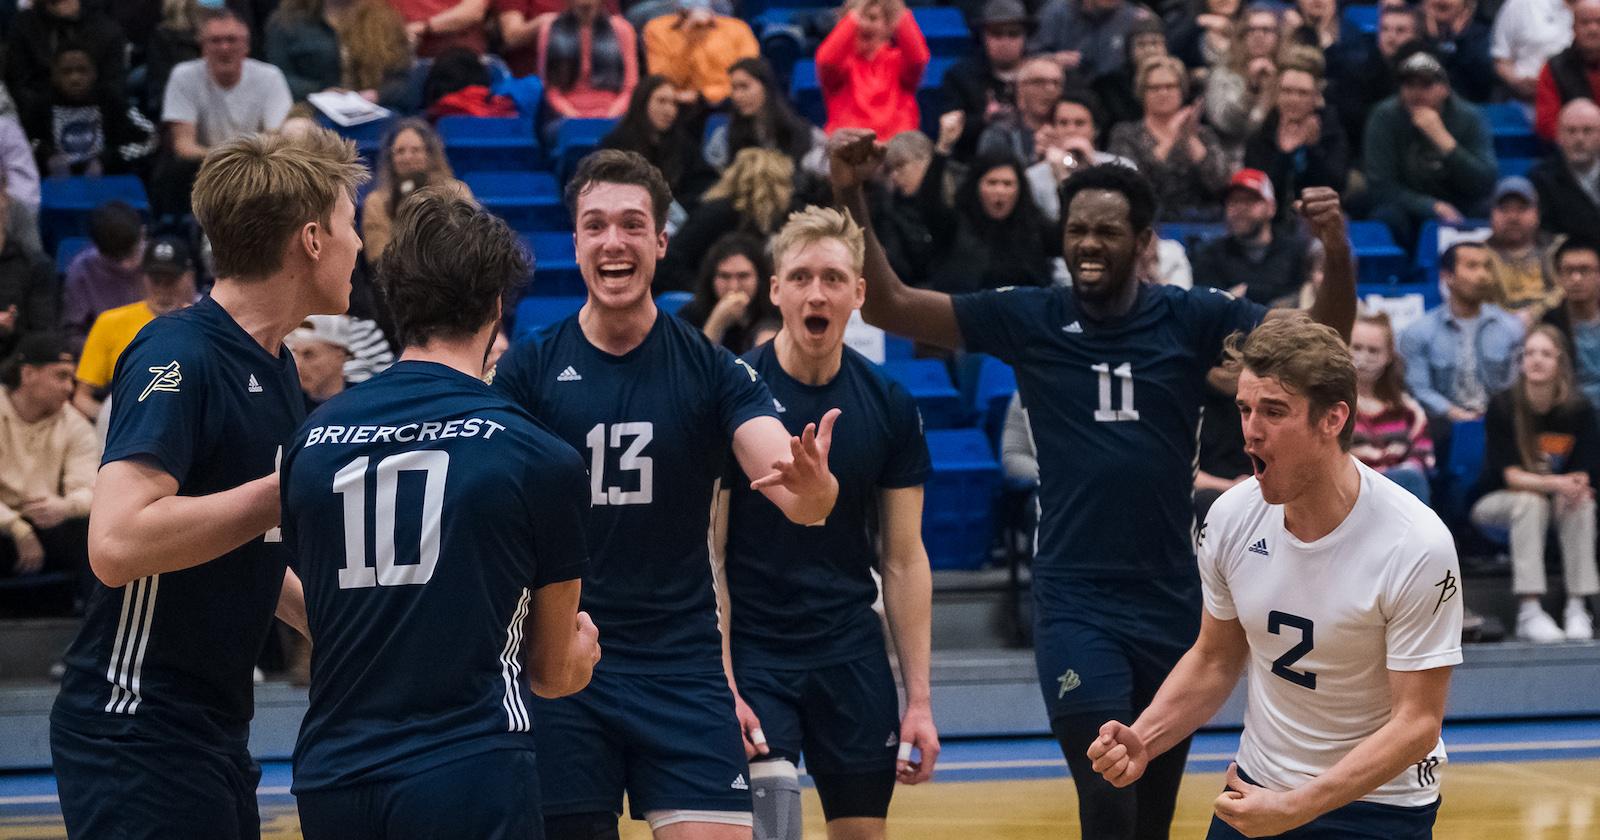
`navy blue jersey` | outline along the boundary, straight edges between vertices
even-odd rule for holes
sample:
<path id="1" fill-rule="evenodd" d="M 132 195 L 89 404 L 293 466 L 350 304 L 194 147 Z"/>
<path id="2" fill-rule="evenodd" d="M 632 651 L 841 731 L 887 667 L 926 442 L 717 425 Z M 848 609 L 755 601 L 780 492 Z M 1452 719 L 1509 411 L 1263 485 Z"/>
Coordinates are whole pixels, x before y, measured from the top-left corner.
<path id="1" fill-rule="evenodd" d="M 295 751 L 295 792 L 404 778 L 480 752 L 509 748 L 532 749 L 529 687 L 521 672 L 527 641 L 523 635 L 534 588 L 581 577 L 586 559 L 583 518 L 589 500 L 582 462 L 576 452 L 479 380 L 434 362 L 402 361 L 367 382 L 330 399 L 305 423 L 284 461 L 282 477 L 284 532 L 304 584 L 313 649 L 309 706 Z"/>
<path id="2" fill-rule="evenodd" d="M 770 342 L 745 356 L 771 389 L 781 422 L 796 436 L 834 406 L 843 410 L 835 426 L 828 465 L 840 484 L 837 503 L 823 526 L 806 527 L 794 524 L 749 484 L 750 479 L 736 463 L 731 465 L 727 574 L 732 606 L 732 645 L 736 661 L 756 666 L 794 668 L 836 664 L 883 651 L 881 623 L 872 607 L 878 592 L 870 571 L 879 564 L 875 541 L 880 491 L 923 484 L 931 466 L 916 404 L 903 387 L 889 379 L 862 355 L 846 347 L 838 374 L 826 385 L 814 386 L 795 381 L 782 368 Z"/>
<path id="3" fill-rule="evenodd" d="M 1039 459 L 1041 518 L 1034 574 L 1049 576 L 1137 577 L 1172 574 L 1194 577 L 1192 485 L 1205 374 L 1220 361 L 1224 340 L 1235 331 L 1250 331 L 1264 318 L 1265 308 L 1215 289 L 1183 290 L 1168 286 L 1145 285 L 1127 316 L 1097 323 L 1082 314 L 1070 288 L 996 290 L 952 298 L 966 347 L 995 355 L 1015 367 L 1022 401 L 1029 413 Z"/>
<path id="4" fill-rule="evenodd" d="M 594 347 L 583 334 L 576 315 L 546 327 L 501 356 L 493 385 L 588 457 L 591 508 L 588 519 L 590 562 L 581 600 L 600 630 L 604 652 L 599 669 L 635 673 L 676 673 L 688 668 L 721 669 L 720 641 L 709 564 L 707 533 L 714 488 L 736 428 L 755 417 L 775 415 L 770 394 L 754 370 L 677 318 L 660 313 L 640 346 L 618 357 Z"/>
<path id="5" fill-rule="evenodd" d="M 244 749 L 253 712 L 253 669 L 271 624 L 289 556 L 277 528 L 212 561 L 189 569 L 149 576 L 113 590 L 97 583 L 86 607 L 84 626 L 64 659 L 66 669 L 54 713 L 56 721 L 74 730 L 107 735 L 131 734 Z M 102 463 L 138 458 L 154 465 L 177 479 L 179 496 L 203 496 L 227 490 L 272 473 L 305 413 L 295 364 L 290 353 L 269 354 L 209 296 L 189 308 L 161 316 L 143 328 L 119 359 L 113 378 L 110 427 Z"/>

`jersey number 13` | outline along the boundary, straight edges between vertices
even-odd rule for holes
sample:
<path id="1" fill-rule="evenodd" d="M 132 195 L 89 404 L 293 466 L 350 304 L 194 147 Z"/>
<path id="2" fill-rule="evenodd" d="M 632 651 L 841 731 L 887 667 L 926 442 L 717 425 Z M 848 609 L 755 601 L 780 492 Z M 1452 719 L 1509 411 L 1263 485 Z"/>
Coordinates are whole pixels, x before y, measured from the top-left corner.
<path id="1" fill-rule="evenodd" d="M 591 504 L 595 506 L 614 505 L 650 504 L 653 499 L 653 460 L 641 453 L 653 439 L 653 422 L 625 422 L 610 425 L 596 424 L 588 433 L 585 440 L 591 456 L 590 478 L 591 482 Z M 605 475 L 608 429 L 609 427 L 609 448 L 620 449 L 627 444 L 618 459 L 619 472 L 637 472 L 637 490 L 625 490 L 620 486 L 606 484 Z"/>

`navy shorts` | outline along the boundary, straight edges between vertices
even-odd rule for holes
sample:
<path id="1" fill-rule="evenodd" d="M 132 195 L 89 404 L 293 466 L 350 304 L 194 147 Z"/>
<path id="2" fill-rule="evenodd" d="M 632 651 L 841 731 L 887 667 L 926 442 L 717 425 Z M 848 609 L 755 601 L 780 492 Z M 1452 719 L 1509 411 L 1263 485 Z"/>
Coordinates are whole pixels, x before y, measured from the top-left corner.
<path id="1" fill-rule="evenodd" d="M 535 754 L 532 750 L 502 749 L 458 759 L 403 779 L 336 789 L 307 791 L 296 794 L 304 840 L 406 840 L 442 837 L 469 837 L 478 840 L 543 840 L 543 818 L 539 805 L 539 786 Z"/>
<path id="2" fill-rule="evenodd" d="M 1074 715 L 1093 714 L 1119 718 L 1134 715 L 1148 705 L 1171 670 L 1197 639 L 1202 608 L 1199 580 L 1107 580 L 1034 577 L 1032 584 L 1035 603 L 1035 660 L 1043 698 L 1051 720 Z"/>
<path id="3" fill-rule="evenodd" d="M 759 719 L 771 753 L 799 764 L 802 754 L 809 774 L 857 774 L 884 771 L 894 776 L 899 738 L 899 703 L 896 685 L 886 656 L 881 651 L 849 662 L 809 669 L 775 669 L 735 665 L 735 676 L 741 695 Z"/>
<path id="4" fill-rule="evenodd" d="M 1410 807 L 1357 801 L 1334 810 L 1305 825 L 1274 837 L 1284 840 L 1430 840 L 1441 801 L 1436 799 L 1432 804 Z M 1206 840 L 1242 840 L 1243 835 L 1214 815 Z M 1240 778 L 1250 783 L 1249 778 L 1241 769 Z"/>
<path id="5" fill-rule="evenodd" d="M 620 813 L 625 790 L 634 820 L 658 810 L 751 812 L 747 759 L 726 676 L 720 671 L 689 674 L 624 674 L 596 671 L 588 687 L 573 696 L 552 700 L 536 699 L 532 710 L 545 814 L 553 816 L 599 812 Z"/>
<path id="6" fill-rule="evenodd" d="M 151 740 L 135 736 L 89 735 L 51 723 L 51 749 L 61 808 L 69 837 L 126 840 L 178 840 L 201 837 L 223 840 L 260 840 L 260 822 L 256 790 L 262 772 L 246 750 L 230 754 L 183 743 Z"/>

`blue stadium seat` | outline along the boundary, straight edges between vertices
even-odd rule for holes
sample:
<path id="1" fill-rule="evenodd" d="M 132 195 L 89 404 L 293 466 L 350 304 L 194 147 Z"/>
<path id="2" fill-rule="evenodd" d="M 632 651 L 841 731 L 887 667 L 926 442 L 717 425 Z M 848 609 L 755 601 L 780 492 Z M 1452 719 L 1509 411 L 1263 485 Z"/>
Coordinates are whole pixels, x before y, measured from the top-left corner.
<path id="1" fill-rule="evenodd" d="M 458 175 L 485 208 L 502 217 L 511 228 L 521 233 L 571 229 L 571 223 L 562 202 L 560 190 L 553 175 L 541 172 L 491 172 L 465 173 Z"/>
<path id="2" fill-rule="evenodd" d="M 920 129 L 931 137 L 937 137 L 939 116 L 951 104 L 946 102 L 940 86 L 944 75 L 956 62 L 958 58 L 935 55 L 930 60 L 916 95 L 920 116 Z"/>
<path id="3" fill-rule="evenodd" d="M 1364 300 L 1373 295 L 1389 298 L 1402 298 L 1412 295 L 1420 296 L 1424 309 L 1431 309 L 1441 303 L 1441 294 L 1436 278 L 1414 282 L 1383 283 L 1358 283 L 1357 292 L 1358 300 Z"/>
<path id="4" fill-rule="evenodd" d="M 489 117 L 447 116 L 440 119 L 436 126 L 452 166 L 456 171 L 473 172 L 506 170 L 521 171 L 535 169 L 540 163 L 539 152 L 532 120 L 520 117 L 493 118 Z"/>
<path id="5" fill-rule="evenodd" d="M 977 429 L 929 430 L 926 435 L 932 464 L 932 473 L 925 486 L 923 536 L 932 569 L 977 569 L 986 565 L 995 528 L 995 508 L 1002 482 L 1000 468 L 983 433 Z"/>
<path id="6" fill-rule="evenodd" d="M 550 231 L 527 234 L 521 237 L 535 258 L 535 270 L 532 284 L 524 294 L 539 296 L 586 296 L 586 289 L 577 263 L 574 244 L 571 232 Z"/>
<path id="7" fill-rule="evenodd" d="M 1347 225 L 1352 250 L 1357 260 L 1359 282 L 1367 283 L 1392 283 L 1405 281 L 1409 275 L 1406 252 L 1393 241 L 1391 231 L 1384 223 L 1372 221 L 1352 221 Z"/>
<path id="8" fill-rule="evenodd" d="M 523 340 L 541 327 L 561 320 L 579 311 L 586 301 L 586 297 L 551 297 L 531 296 L 523 299 L 517 304 L 515 312 L 515 325 L 512 340 L 517 341 Z"/>
<path id="9" fill-rule="evenodd" d="M 122 200 L 148 217 L 149 205 L 143 183 L 134 175 L 115 175 L 99 177 L 49 177 L 41 180 L 41 201 L 39 215 L 40 232 L 46 248 L 51 248 L 66 237 L 86 235 L 88 213 L 102 203 L 113 200 Z"/>
<path id="10" fill-rule="evenodd" d="M 1349 4 L 1342 12 L 1344 25 L 1368 34 L 1374 34 L 1378 31 L 1379 19 L 1379 9 L 1377 5 Z"/>
<path id="11" fill-rule="evenodd" d="M 972 396 L 972 404 L 980 425 L 998 453 L 998 444 L 1011 398 L 1017 390 L 1017 382 L 1014 370 L 1008 365 L 995 358 L 985 355 L 981 360 Z"/>
<path id="12" fill-rule="evenodd" d="M 658 308 L 665 313 L 675 315 L 688 303 L 694 298 L 693 293 L 685 291 L 668 291 L 656 296 L 655 301 Z"/>
<path id="13" fill-rule="evenodd" d="M 86 237 L 75 236 L 63 238 L 56 247 L 55 255 L 56 269 L 58 274 L 64 275 L 72 261 L 83 251 L 92 247 L 92 241 Z"/>
<path id="14" fill-rule="evenodd" d="M 931 359 L 913 359 L 885 363 L 882 368 L 886 374 L 906 388 L 917 403 L 926 428 L 933 429 L 953 428 L 967 425 L 969 414 L 942 361 Z"/>
<path id="15" fill-rule="evenodd" d="M 1197 222 L 1169 223 L 1157 224 L 1157 232 L 1160 238 L 1175 241 L 1184 246 L 1186 252 L 1192 253 L 1199 246 L 1212 239 L 1226 234 L 1226 227 L 1221 223 L 1209 223 Z"/>
<path id="16" fill-rule="evenodd" d="M 885 332 L 884 337 L 885 361 L 911 360 L 914 356 L 915 345 L 913 341 L 904 337 Z"/>
<path id="17" fill-rule="evenodd" d="M 923 34 L 932 55 L 936 57 L 959 58 L 967 54 L 974 45 L 973 37 L 959 8 L 952 6 L 923 6 L 911 9 L 914 18 Z"/>
<path id="18" fill-rule="evenodd" d="M 1522 104 L 1515 102 L 1505 102 L 1479 106 L 1490 127 L 1494 141 L 1495 153 L 1498 158 L 1538 158 L 1546 152 L 1546 144 L 1535 135 L 1532 123 Z"/>
<path id="19" fill-rule="evenodd" d="M 575 118 L 563 121 L 558 129 L 556 146 L 553 152 L 556 175 L 560 183 L 564 184 L 574 171 L 578 162 L 587 154 L 599 147 L 601 140 L 615 127 L 617 120 L 598 118 Z"/>
<path id="20" fill-rule="evenodd" d="M 1479 476 L 1485 454 L 1486 440 L 1485 425 L 1482 420 L 1453 423 L 1447 461 L 1443 466 L 1445 499 L 1435 501 L 1448 521 L 1464 521 L 1468 515 L 1467 500 Z"/>
<path id="21" fill-rule="evenodd" d="M 359 154 L 369 167 L 376 169 L 379 149 L 397 118 L 378 120 L 354 126 L 338 126 L 319 112 L 316 117 L 318 124 L 330 129 L 342 136 L 355 142 Z"/>
<path id="22" fill-rule="evenodd" d="M 1537 162 L 1537 158 L 1531 157 L 1501 157 L 1499 161 L 1499 176 L 1503 178 L 1513 176 L 1526 176 L 1531 169 Z"/>

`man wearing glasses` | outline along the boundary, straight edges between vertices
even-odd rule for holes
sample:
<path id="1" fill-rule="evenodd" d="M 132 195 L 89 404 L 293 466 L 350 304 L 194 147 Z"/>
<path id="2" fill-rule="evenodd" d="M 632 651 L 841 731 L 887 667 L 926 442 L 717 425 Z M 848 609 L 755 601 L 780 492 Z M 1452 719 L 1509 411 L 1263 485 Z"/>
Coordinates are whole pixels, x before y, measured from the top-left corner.
<path id="1" fill-rule="evenodd" d="M 1600 243 L 1588 238 L 1570 237 L 1555 249 L 1553 258 L 1558 284 L 1564 295 L 1563 304 L 1547 312 L 1543 321 L 1563 331 L 1573 348 L 1572 357 L 1580 389 L 1593 405 L 1600 407 Z"/>

